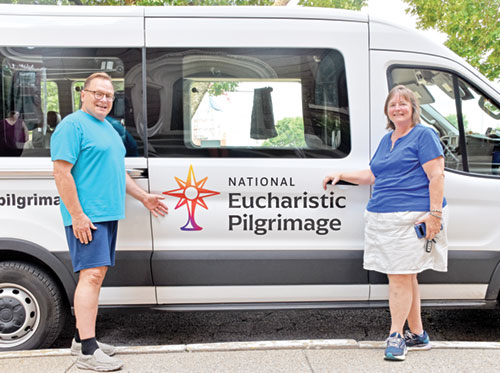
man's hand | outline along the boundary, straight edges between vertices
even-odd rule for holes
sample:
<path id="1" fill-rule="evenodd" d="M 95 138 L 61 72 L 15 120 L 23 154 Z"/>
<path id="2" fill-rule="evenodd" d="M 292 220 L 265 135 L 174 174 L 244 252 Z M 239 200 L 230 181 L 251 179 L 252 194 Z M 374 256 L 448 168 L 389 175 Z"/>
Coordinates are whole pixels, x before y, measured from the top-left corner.
<path id="1" fill-rule="evenodd" d="M 168 207 L 161 201 L 165 198 L 161 195 L 148 193 L 138 186 L 136 182 L 132 179 L 128 173 L 126 173 L 126 189 L 127 193 L 137 200 L 141 201 L 146 208 L 156 217 L 160 216 L 158 215 L 165 216 L 168 212 Z"/>
<path id="2" fill-rule="evenodd" d="M 143 205 L 156 217 L 160 216 L 158 215 L 164 216 L 169 213 L 168 212 L 168 207 L 161 201 L 165 198 L 161 195 L 147 193 L 142 200 Z"/>
<path id="3" fill-rule="evenodd" d="M 72 222 L 73 232 L 76 238 L 83 244 L 87 244 L 92 241 L 92 230 L 98 229 L 93 224 L 89 218 L 84 213 L 76 217 L 72 217 Z"/>

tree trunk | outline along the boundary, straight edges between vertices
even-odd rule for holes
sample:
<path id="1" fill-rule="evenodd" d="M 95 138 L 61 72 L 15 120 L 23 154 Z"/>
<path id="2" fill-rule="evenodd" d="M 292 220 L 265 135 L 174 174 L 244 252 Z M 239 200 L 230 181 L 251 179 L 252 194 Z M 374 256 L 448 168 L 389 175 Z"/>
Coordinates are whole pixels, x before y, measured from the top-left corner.
<path id="1" fill-rule="evenodd" d="M 191 97 L 191 119 L 195 114 L 201 102 L 208 90 L 210 83 L 200 82 L 198 82 L 195 87 L 191 88 L 196 90 L 194 93 L 193 91 L 190 93 Z"/>

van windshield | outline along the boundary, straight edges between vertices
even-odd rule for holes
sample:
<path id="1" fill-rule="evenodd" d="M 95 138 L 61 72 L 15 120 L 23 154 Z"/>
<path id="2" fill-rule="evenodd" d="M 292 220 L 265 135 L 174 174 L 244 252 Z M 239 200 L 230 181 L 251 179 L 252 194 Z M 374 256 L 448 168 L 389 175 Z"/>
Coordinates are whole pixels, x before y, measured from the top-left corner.
<path id="1" fill-rule="evenodd" d="M 404 84 L 413 91 L 419 100 L 421 109 L 421 123 L 434 129 L 439 136 L 444 150 L 446 167 L 457 170 L 490 175 L 500 175 L 500 112 L 499 105 L 471 84 L 449 72 L 419 68 L 394 68 L 391 73 L 394 84 Z M 455 97 L 455 92 L 459 92 L 460 96 L 457 101 Z M 459 140 L 461 131 L 464 137 L 463 141 Z"/>

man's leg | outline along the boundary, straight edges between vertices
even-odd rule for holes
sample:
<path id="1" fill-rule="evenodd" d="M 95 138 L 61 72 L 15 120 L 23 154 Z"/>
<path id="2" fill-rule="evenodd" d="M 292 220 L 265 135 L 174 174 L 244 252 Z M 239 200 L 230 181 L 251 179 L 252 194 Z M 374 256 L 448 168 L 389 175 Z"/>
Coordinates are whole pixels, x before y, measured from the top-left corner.
<path id="1" fill-rule="evenodd" d="M 76 326 L 79 332 L 80 339 L 84 340 L 95 337 L 95 328 L 98 306 L 98 300 L 101 287 L 107 271 L 108 267 L 104 266 L 95 268 L 83 269 L 80 272 L 79 279 L 74 298 L 74 306 L 76 321 Z"/>
<path id="2" fill-rule="evenodd" d="M 93 241 L 88 244 L 81 244 L 74 236 L 71 227 L 66 227 L 66 233 L 74 267 L 79 273 L 79 278 L 74 298 L 74 304 L 77 332 L 71 346 L 71 354 L 78 355 L 76 366 L 81 369 L 87 369 L 101 371 L 113 371 L 119 369 L 123 366 L 123 362 L 111 356 L 115 353 L 115 347 L 97 342 L 95 336 L 95 330 L 100 290 L 109 266 L 114 266 L 114 253 L 116 233 L 107 228 L 114 224 L 101 223 L 95 223 L 98 228 L 94 233 Z M 99 263 L 97 267 L 85 268 L 93 263 Z"/>

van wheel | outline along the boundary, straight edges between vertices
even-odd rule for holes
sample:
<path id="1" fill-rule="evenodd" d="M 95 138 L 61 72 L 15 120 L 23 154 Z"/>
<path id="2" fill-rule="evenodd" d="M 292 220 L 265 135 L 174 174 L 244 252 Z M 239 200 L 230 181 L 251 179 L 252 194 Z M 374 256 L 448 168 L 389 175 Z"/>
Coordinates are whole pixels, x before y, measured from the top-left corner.
<path id="1" fill-rule="evenodd" d="M 37 349 L 50 346 L 58 336 L 64 325 L 65 314 L 61 294 L 54 280 L 40 268 L 30 263 L 11 261 L 0 262 L 0 351 Z"/>

